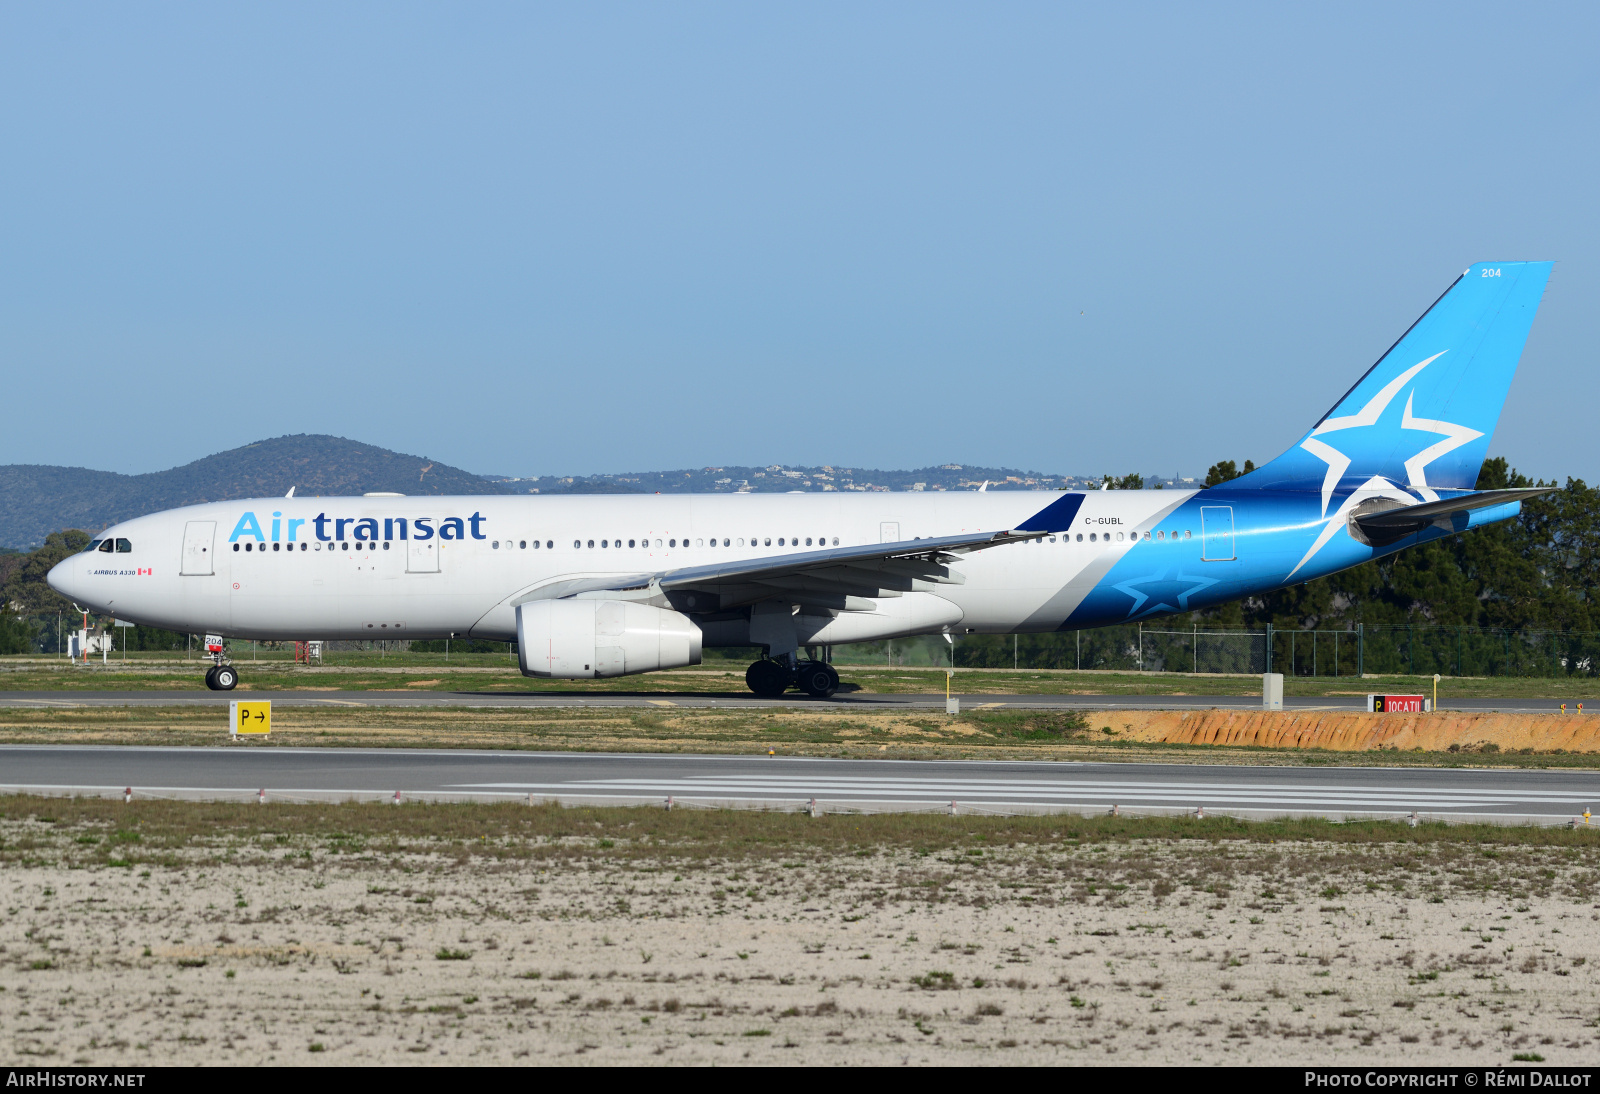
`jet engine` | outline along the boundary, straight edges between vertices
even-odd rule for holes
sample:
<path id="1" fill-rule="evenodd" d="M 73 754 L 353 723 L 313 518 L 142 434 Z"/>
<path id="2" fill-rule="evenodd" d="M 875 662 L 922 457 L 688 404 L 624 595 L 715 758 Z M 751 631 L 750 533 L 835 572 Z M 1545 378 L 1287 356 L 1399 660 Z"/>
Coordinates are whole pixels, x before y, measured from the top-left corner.
<path id="1" fill-rule="evenodd" d="M 580 679 L 617 676 L 702 663 L 702 632 L 689 617 L 674 611 L 631 602 L 587 599 L 536 600 L 517 606 L 517 634 L 521 673 L 531 677 Z"/>

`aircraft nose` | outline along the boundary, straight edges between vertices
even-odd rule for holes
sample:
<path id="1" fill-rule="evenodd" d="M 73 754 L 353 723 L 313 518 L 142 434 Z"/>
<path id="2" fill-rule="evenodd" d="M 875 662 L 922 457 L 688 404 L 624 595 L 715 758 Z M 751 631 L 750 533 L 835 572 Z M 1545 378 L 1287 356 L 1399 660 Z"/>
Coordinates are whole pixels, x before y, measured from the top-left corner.
<path id="1" fill-rule="evenodd" d="M 70 600 L 81 599 L 78 576 L 80 561 L 79 555 L 73 555 L 55 565 L 47 575 L 47 582 L 53 590 Z"/>

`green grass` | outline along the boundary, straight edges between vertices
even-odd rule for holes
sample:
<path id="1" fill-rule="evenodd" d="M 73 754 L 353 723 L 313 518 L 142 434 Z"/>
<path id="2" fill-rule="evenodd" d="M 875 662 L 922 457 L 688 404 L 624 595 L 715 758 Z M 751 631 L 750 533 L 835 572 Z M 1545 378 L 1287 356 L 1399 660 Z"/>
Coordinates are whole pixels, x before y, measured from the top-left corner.
<path id="1" fill-rule="evenodd" d="M 592 681 L 542 681 L 522 677 L 514 664 L 497 655 L 463 655 L 446 663 L 440 654 L 394 654 L 384 658 L 367 653 L 338 656 L 337 662 L 319 667 L 296 666 L 286 659 L 252 661 L 246 656 L 235 661 L 245 687 L 256 690 L 331 689 L 553 694 L 747 694 L 742 663 L 711 661 L 695 668 Z M 1259 696 L 1260 677 L 1060 670 L 984 670 L 957 670 L 953 687 L 960 694 L 1027 694 Z M 81 665 L 43 658 L 0 657 L 0 690 L 204 690 L 204 663 L 139 653 L 131 661 Z M 1452 698 L 1505 698 L 1600 703 L 1600 678 L 1590 676 L 1552 677 L 1506 677 L 1442 679 L 1439 692 L 1442 706 Z M 1297 697 L 1348 696 L 1387 691 L 1431 694 L 1432 679 L 1426 676 L 1322 677 L 1286 678 L 1285 695 Z M 843 683 L 876 694 L 943 694 L 946 678 L 942 669 L 845 666 L 839 666 Z"/>

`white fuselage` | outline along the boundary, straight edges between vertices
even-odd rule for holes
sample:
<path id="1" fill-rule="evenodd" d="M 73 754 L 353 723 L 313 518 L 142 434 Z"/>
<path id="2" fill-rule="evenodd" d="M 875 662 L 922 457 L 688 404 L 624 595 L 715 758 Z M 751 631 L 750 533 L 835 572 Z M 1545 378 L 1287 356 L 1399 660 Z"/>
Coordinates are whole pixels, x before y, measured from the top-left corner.
<path id="1" fill-rule="evenodd" d="M 845 546 L 1015 528 L 1061 495 L 1041 492 L 915 493 L 273 498 L 198 505 L 124 521 L 100 534 L 101 540 L 125 541 L 129 550 L 83 552 L 57 566 L 50 583 L 81 606 L 139 623 L 181 631 L 276 640 L 468 636 L 510 641 L 516 637 L 516 603 L 550 582 L 625 574 L 651 575 L 689 567 Z M 983 633 L 1054 630 L 1133 541 L 1132 534 L 1173 513 L 1192 491 L 1089 492 L 1068 534 L 975 552 L 956 564 L 966 581 L 939 588 L 937 611 L 912 601 L 855 619 L 847 637 L 820 640 L 860 641 L 937 630 Z M 707 627 L 706 645 L 746 645 L 749 636 L 737 627 Z M 1171 549 L 1200 556 L 1199 541 L 1186 539 Z"/>

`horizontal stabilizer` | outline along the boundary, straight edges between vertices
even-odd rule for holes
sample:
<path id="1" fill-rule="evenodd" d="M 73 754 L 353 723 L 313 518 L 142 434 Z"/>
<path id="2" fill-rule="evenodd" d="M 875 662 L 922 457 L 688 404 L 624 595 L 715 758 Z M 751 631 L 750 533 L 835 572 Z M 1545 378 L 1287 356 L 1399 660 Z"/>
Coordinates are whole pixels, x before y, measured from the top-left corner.
<path id="1" fill-rule="evenodd" d="M 1441 500 L 1412 505 L 1397 505 L 1387 508 L 1376 507 L 1389 499 L 1374 499 L 1360 506 L 1348 517 L 1352 532 L 1359 539 L 1375 547 L 1387 546 L 1436 524 L 1446 529 L 1455 530 L 1453 524 L 1458 514 L 1464 515 L 1476 511 L 1514 504 L 1553 491 L 1554 487 L 1481 491 Z"/>

